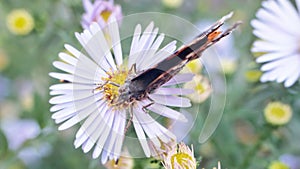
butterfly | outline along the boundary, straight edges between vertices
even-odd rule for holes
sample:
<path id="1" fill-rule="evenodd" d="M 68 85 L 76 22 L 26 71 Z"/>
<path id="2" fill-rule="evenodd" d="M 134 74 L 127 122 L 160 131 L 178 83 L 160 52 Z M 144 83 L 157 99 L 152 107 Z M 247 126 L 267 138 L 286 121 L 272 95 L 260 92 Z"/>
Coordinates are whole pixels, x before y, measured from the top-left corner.
<path id="1" fill-rule="evenodd" d="M 224 25 L 225 21 L 232 17 L 233 11 L 227 15 L 223 17 L 202 33 L 198 36 L 190 43 L 180 48 L 168 57 L 152 67 L 140 73 L 135 71 L 135 65 L 133 65 L 130 71 L 132 73 L 127 78 L 124 84 L 119 87 L 119 96 L 116 104 L 130 104 L 135 101 L 139 101 L 147 98 L 151 100 L 148 96 L 150 94 L 167 82 L 180 72 L 185 65 L 191 61 L 199 58 L 205 50 L 223 38 L 227 36 L 241 24 L 242 22 L 239 21 L 233 24 L 233 25 L 223 32 L 218 29 Z"/>

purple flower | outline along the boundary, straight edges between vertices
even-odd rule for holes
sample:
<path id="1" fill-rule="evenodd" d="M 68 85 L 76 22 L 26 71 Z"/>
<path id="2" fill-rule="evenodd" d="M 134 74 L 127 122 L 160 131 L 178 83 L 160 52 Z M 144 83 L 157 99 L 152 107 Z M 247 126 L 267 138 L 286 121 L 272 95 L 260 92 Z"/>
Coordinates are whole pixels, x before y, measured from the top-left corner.
<path id="1" fill-rule="evenodd" d="M 103 28 L 107 25 L 108 19 L 112 16 L 113 16 L 119 21 L 122 17 L 122 11 L 120 5 L 114 5 L 114 1 L 112 0 L 107 0 L 109 1 L 103 0 L 95 0 L 95 2 L 93 3 L 89 0 L 83 0 L 83 4 L 85 11 L 85 12 L 82 17 L 82 21 L 81 23 L 83 28 L 86 29 L 90 26 L 92 22 L 96 22 L 101 26 L 99 27 Z"/>
<path id="2" fill-rule="evenodd" d="M 295 156 L 290 154 L 285 154 L 281 156 L 280 157 L 280 161 L 284 163 L 288 166 L 291 168 L 289 169 L 300 169 L 300 158 L 299 156 Z"/>
<path id="3" fill-rule="evenodd" d="M 7 139 L 9 144 L 9 148 L 13 150 L 15 150 L 21 147 L 24 142 L 30 139 L 32 139 L 36 137 L 40 134 L 40 128 L 38 124 L 33 120 L 28 119 L 24 119 L 22 120 L 10 120 L 2 121 L 0 125 L 1 128 L 6 136 Z"/>

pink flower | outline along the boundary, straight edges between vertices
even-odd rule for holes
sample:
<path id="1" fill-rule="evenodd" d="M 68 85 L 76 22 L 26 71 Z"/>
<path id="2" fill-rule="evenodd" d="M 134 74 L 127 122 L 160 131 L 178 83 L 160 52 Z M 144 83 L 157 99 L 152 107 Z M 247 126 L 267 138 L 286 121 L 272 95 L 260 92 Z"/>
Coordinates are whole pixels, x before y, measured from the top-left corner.
<path id="1" fill-rule="evenodd" d="M 107 0 L 109 1 L 103 0 L 94 0 L 96 1 L 92 4 L 93 3 L 89 0 L 83 0 L 83 4 L 85 11 L 85 13 L 83 14 L 81 23 L 83 28 L 86 29 L 90 26 L 92 22 L 96 22 L 101 26 L 99 27 L 104 28 L 107 24 L 108 19 L 112 16 L 113 16 L 119 21 L 122 17 L 122 13 L 121 6 L 119 5 L 114 5 L 114 1 L 112 0 Z"/>

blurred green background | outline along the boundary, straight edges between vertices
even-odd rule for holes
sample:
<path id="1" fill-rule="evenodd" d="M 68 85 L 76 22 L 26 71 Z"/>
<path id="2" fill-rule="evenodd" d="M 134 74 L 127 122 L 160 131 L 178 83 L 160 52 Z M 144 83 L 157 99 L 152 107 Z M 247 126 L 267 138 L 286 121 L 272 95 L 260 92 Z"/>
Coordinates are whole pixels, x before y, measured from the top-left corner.
<path id="1" fill-rule="evenodd" d="M 62 44 L 67 43 L 79 47 L 79 43 L 75 39 L 74 32 L 83 31 L 80 24 L 82 12 L 84 12 L 81 0 L 0 0 L 0 108 L 0 169 L 36 169 L 40 168 L 49 169 L 57 168 L 62 169 L 81 169 L 86 168 L 90 169 L 103 168 L 99 160 L 91 158 L 91 153 L 84 154 L 81 149 L 74 149 L 73 142 L 77 126 L 65 131 L 57 131 L 57 126 L 51 118 L 49 99 L 49 86 L 57 81 L 49 77 L 48 73 L 55 70 L 52 65 L 53 61 L 58 59 L 57 53 L 64 50 Z M 235 13 L 233 20 L 242 20 L 244 23 L 234 35 L 234 47 L 236 51 L 236 68 L 232 73 L 226 74 L 227 89 L 225 110 L 222 120 L 213 136 L 204 144 L 198 144 L 198 137 L 204 116 L 199 116 L 189 136 L 188 145 L 193 144 L 195 155 L 197 159 L 201 158 L 200 167 L 211 168 L 221 161 L 222 167 L 230 169 L 254 169 L 267 168 L 270 162 L 278 160 L 284 154 L 300 155 L 300 148 L 299 144 L 300 136 L 300 119 L 299 115 L 300 103 L 299 84 L 287 89 L 280 84 L 273 83 L 263 84 L 256 81 L 252 82 L 245 78 L 245 74 L 250 70 L 258 70 L 259 66 L 254 63 L 255 58 L 250 52 L 251 45 L 255 39 L 249 22 L 255 17 L 255 13 L 260 6 L 261 0 L 247 0 L 242 1 L 234 0 L 185 0 L 179 7 L 169 7 L 160 0 L 147 1 L 143 0 L 115 0 L 115 4 L 121 4 L 123 16 L 140 12 L 161 12 L 176 15 L 196 24 L 206 21 L 213 21 L 233 10 Z M 281 101 L 290 105 L 293 110 L 293 117 L 288 125 L 278 128 L 272 128 L 264 123 L 263 111 L 269 101 Z M 6 17 L 10 11 L 23 7 L 34 17 L 35 27 L 29 34 L 23 36 L 12 34 L 6 27 Z M 136 159 L 134 168 L 154 168 L 157 164 L 153 164 L 150 159 Z M 15 141 L 22 138 L 28 132 L 35 133 L 34 137 L 28 139 L 13 148 L 9 146 L 11 138 Z M 6 123 L 12 119 L 22 120 L 26 119 L 29 128 L 19 127 Z M 199 105 L 199 111 L 207 112 L 210 99 Z M 10 129 L 10 136 L 3 131 L 5 127 Z"/>

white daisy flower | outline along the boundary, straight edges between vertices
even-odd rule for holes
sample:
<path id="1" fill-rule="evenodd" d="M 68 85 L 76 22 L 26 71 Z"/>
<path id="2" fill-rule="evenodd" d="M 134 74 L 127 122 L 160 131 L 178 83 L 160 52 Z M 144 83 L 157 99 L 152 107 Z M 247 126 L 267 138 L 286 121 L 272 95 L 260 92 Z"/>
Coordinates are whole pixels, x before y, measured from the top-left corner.
<path id="1" fill-rule="evenodd" d="M 300 38 L 300 33 L 299 29 L 300 25 L 300 0 L 296 0 L 297 9 L 290 1 L 286 0 L 268 0 L 262 2 L 262 8 L 257 11 L 256 15 L 257 19 L 255 19 L 250 23 L 254 28 L 253 34 L 259 38 L 259 40 L 255 41 L 253 45 L 252 52 L 256 53 L 258 52 L 264 54 L 257 58 L 256 62 L 263 63 L 261 70 L 265 72 L 261 77 L 261 82 L 272 81 L 276 81 L 279 83 L 284 83 L 284 87 L 289 87 L 293 85 L 299 78 L 300 74 L 300 44 L 299 46 Z"/>
<path id="2" fill-rule="evenodd" d="M 158 28 L 154 28 L 154 24 L 150 23 L 143 33 L 140 25 L 136 26 L 132 40 L 128 60 L 126 65 L 123 60 L 123 56 L 118 27 L 114 17 L 109 18 L 108 31 L 111 41 L 107 41 L 99 25 L 95 23 L 81 33 L 75 33 L 76 37 L 83 47 L 86 52 L 82 52 L 67 44 L 64 46 L 69 53 L 60 53 L 59 56 L 62 61 L 54 61 L 53 66 L 67 73 L 50 73 L 50 76 L 64 81 L 65 83 L 55 84 L 50 87 L 52 97 L 49 102 L 55 105 L 50 108 L 50 112 L 56 112 L 52 116 L 56 123 L 63 123 L 59 126 L 59 130 L 64 130 L 69 128 L 78 123 L 83 122 L 77 133 L 74 144 L 76 148 L 81 146 L 84 152 L 88 152 L 93 148 L 93 158 L 98 158 L 102 152 L 101 159 L 103 164 L 110 160 L 117 160 L 120 155 L 127 128 L 128 121 L 132 121 L 135 131 L 145 155 L 148 157 L 152 155 L 149 146 L 150 141 L 156 146 L 160 148 L 161 142 L 167 143 L 177 138 L 170 131 L 156 121 L 147 111 L 153 112 L 171 119 L 185 121 L 185 117 L 177 111 L 168 107 L 190 107 L 190 100 L 179 95 L 191 94 L 192 90 L 177 88 L 173 86 L 192 80 L 193 74 L 179 74 L 175 76 L 161 87 L 149 94 L 148 98 L 131 103 L 125 102 L 118 102 L 119 92 L 119 86 L 122 86 L 127 78 L 135 75 L 132 65 L 136 65 L 136 74 L 152 67 L 167 57 L 176 50 L 176 41 L 171 42 L 164 47 L 159 49 L 164 38 L 164 34 L 158 35 Z M 112 43 L 112 50 L 108 45 Z M 126 121 L 126 117 L 131 118 Z"/>

